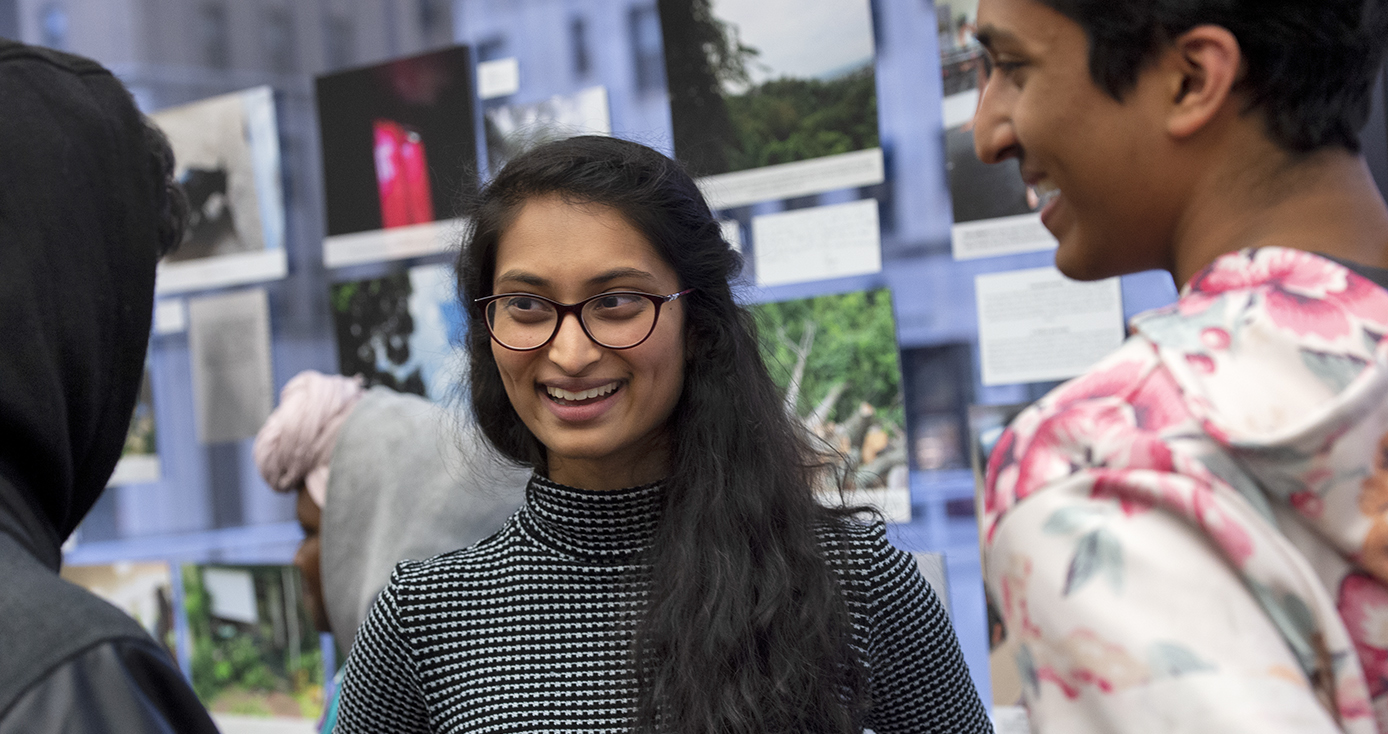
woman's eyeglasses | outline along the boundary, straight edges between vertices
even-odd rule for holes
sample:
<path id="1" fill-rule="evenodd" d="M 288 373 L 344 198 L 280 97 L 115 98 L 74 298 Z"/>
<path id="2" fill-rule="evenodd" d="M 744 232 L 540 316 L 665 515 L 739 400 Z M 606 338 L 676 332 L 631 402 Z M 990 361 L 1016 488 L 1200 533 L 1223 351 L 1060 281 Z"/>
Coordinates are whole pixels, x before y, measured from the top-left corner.
<path id="1" fill-rule="evenodd" d="M 685 290 L 664 296 L 632 291 L 605 292 L 573 304 L 565 304 L 537 295 L 525 293 L 505 293 L 475 299 L 475 304 L 484 309 L 485 323 L 493 340 L 505 348 L 517 351 L 530 351 L 546 346 L 557 335 L 565 314 L 575 314 L 583 331 L 593 342 L 610 349 L 628 349 L 640 345 L 653 333 L 663 305 L 690 293 L 693 289 Z"/>

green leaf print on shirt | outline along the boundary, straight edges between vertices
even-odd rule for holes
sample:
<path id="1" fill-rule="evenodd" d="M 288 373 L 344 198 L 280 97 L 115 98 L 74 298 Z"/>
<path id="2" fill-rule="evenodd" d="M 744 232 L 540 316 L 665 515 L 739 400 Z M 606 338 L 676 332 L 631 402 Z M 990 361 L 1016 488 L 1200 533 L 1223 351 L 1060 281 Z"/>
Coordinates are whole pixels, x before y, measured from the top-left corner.
<path id="1" fill-rule="evenodd" d="M 1364 360 L 1354 356 L 1326 353 L 1301 347 L 1300 354 L 1304 365 L 1319 379 L 1337 393 L 1342 391 L 1364 370 L 1368 363 Z"/>
<path id="2" fill-rule="evenodd" d="M 1082 536 L 1078 541 L 1074 555 L 1071 560 L 1063 592 L 1066 597 L 1080 589 L 1097 575 L 1103 575 L 1114 593 L 1121 593 L 1124 579 L 1124 563 L 1122 545 L 1117 536 L 1103 528 L 1099 528 Z"/>
<path id="3" fill-rule="evenodd" d="M 1198 657 L 1195 652 L 1184 646 L 1173 642 L 1156 642 L 1148 648 L 1148 664 L 1153 678 L 1176 677 L 1190 673 L 1216 671 L 1216 666 Z"/>
<path id="4" fill-rule="evenodd" d="M 1108 508 L 1089 505 L 1066 506 L 1057 510 L 1049 516 L 1042 529 L 1045 533 L 1055 535 L 1068 535 L 1083 529 L 1108 514 Z"/>

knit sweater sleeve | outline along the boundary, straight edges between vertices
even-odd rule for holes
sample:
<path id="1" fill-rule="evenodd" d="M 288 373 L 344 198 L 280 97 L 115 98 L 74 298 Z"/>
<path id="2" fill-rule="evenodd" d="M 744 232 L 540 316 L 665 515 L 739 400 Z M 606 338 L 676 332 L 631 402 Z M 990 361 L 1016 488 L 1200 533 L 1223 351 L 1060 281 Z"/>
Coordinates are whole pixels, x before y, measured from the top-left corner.
<path id="1" fill-rule="evenodd" d="M 427 734 L 430 730 L 427 709 L 413 653 L 401 622 L 401 599 L 407 593 L 401 580 L 403 563 L 393 572 L 390 583 L 381 593 L 359 631 L 348 658 L 338 704 L 338 716 L 334 734 L 374 734 L 378 732 L 391 732 Z"/>
<path id="2" fill-rule="evenodd" d="M 923 577 L 911 556 L 891 546 L 886 540 L 882 523 L 870 527 L 865 574 L 860 578 L 865 587 L 869 621 L 867 654 L 871 672 L 873 701 L 867 726 L 878 734 L 942 732 L 952 734 L 980 734 L 993 732 L 990 721 L 969 675 L 953 628 L 942 604 Z"/>

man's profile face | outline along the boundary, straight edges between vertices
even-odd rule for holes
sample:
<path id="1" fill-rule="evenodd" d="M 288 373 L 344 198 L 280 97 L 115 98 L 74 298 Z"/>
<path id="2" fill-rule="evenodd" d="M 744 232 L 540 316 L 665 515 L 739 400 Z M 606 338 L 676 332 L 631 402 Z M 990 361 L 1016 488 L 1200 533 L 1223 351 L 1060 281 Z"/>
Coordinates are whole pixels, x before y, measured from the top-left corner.
<path id="1" fill-rule="evenodd" d="M 994 69 L 981 96 L 974 129 L 976 153 L 987 164 L 1017 157 L 1024 180 L 1050 199 L 1042 210 L 1042 222 L 1059 239 L 1056 266 L 1071 278 L 1087 280 L 1166 266 L 1165 244 L 1170 227 L 1161 213 L 1165 202 L 1156 179 L 1164 121 L 1160 108 L 1153 105 L 1155 81 L 1147 70 L 1120 103 L 1095 84 L 1089 70 L 1089 42 L 1080 24 L 1036 0 L 979 0 L 978 37 L 988 50 Z"/>

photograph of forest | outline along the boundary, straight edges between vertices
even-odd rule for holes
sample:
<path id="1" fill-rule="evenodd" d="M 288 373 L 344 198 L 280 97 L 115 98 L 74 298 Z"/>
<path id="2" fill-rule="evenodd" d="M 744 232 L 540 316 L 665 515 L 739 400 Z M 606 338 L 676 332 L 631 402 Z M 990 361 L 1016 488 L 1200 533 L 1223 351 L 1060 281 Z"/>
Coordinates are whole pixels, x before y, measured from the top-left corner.
<path id="1" fill-rule="evenodd" d="M 774 379 L 784 392 L 787 408 L 832 452 L 849 489 L 905 488 L 907 484 L 907 442 L 895 327 L 890 290 L 874 290 L 755 305 L 753 309 L 760 335 L 762 353 Z"/>
<path id="2" fill-rule="evenodd" d="M 249 566 L 183 565 L 184 602 L 192 648 L 192 684 L 197 695 L 210 711 L 244 716 L 281 717 L 313 719 L 320 715 L 323 704 L 323 670 L 318 635 L 303 604 L 298 570 L 291 566 Z"/>
<path id="3" fill-rule="evenodd" d="M 660 0 L 659 5 L 666 56 L 666 69 L 676 154 L 698 176 L 715 175 L 879 147 L 872 19 L 868 0 Z"/>

